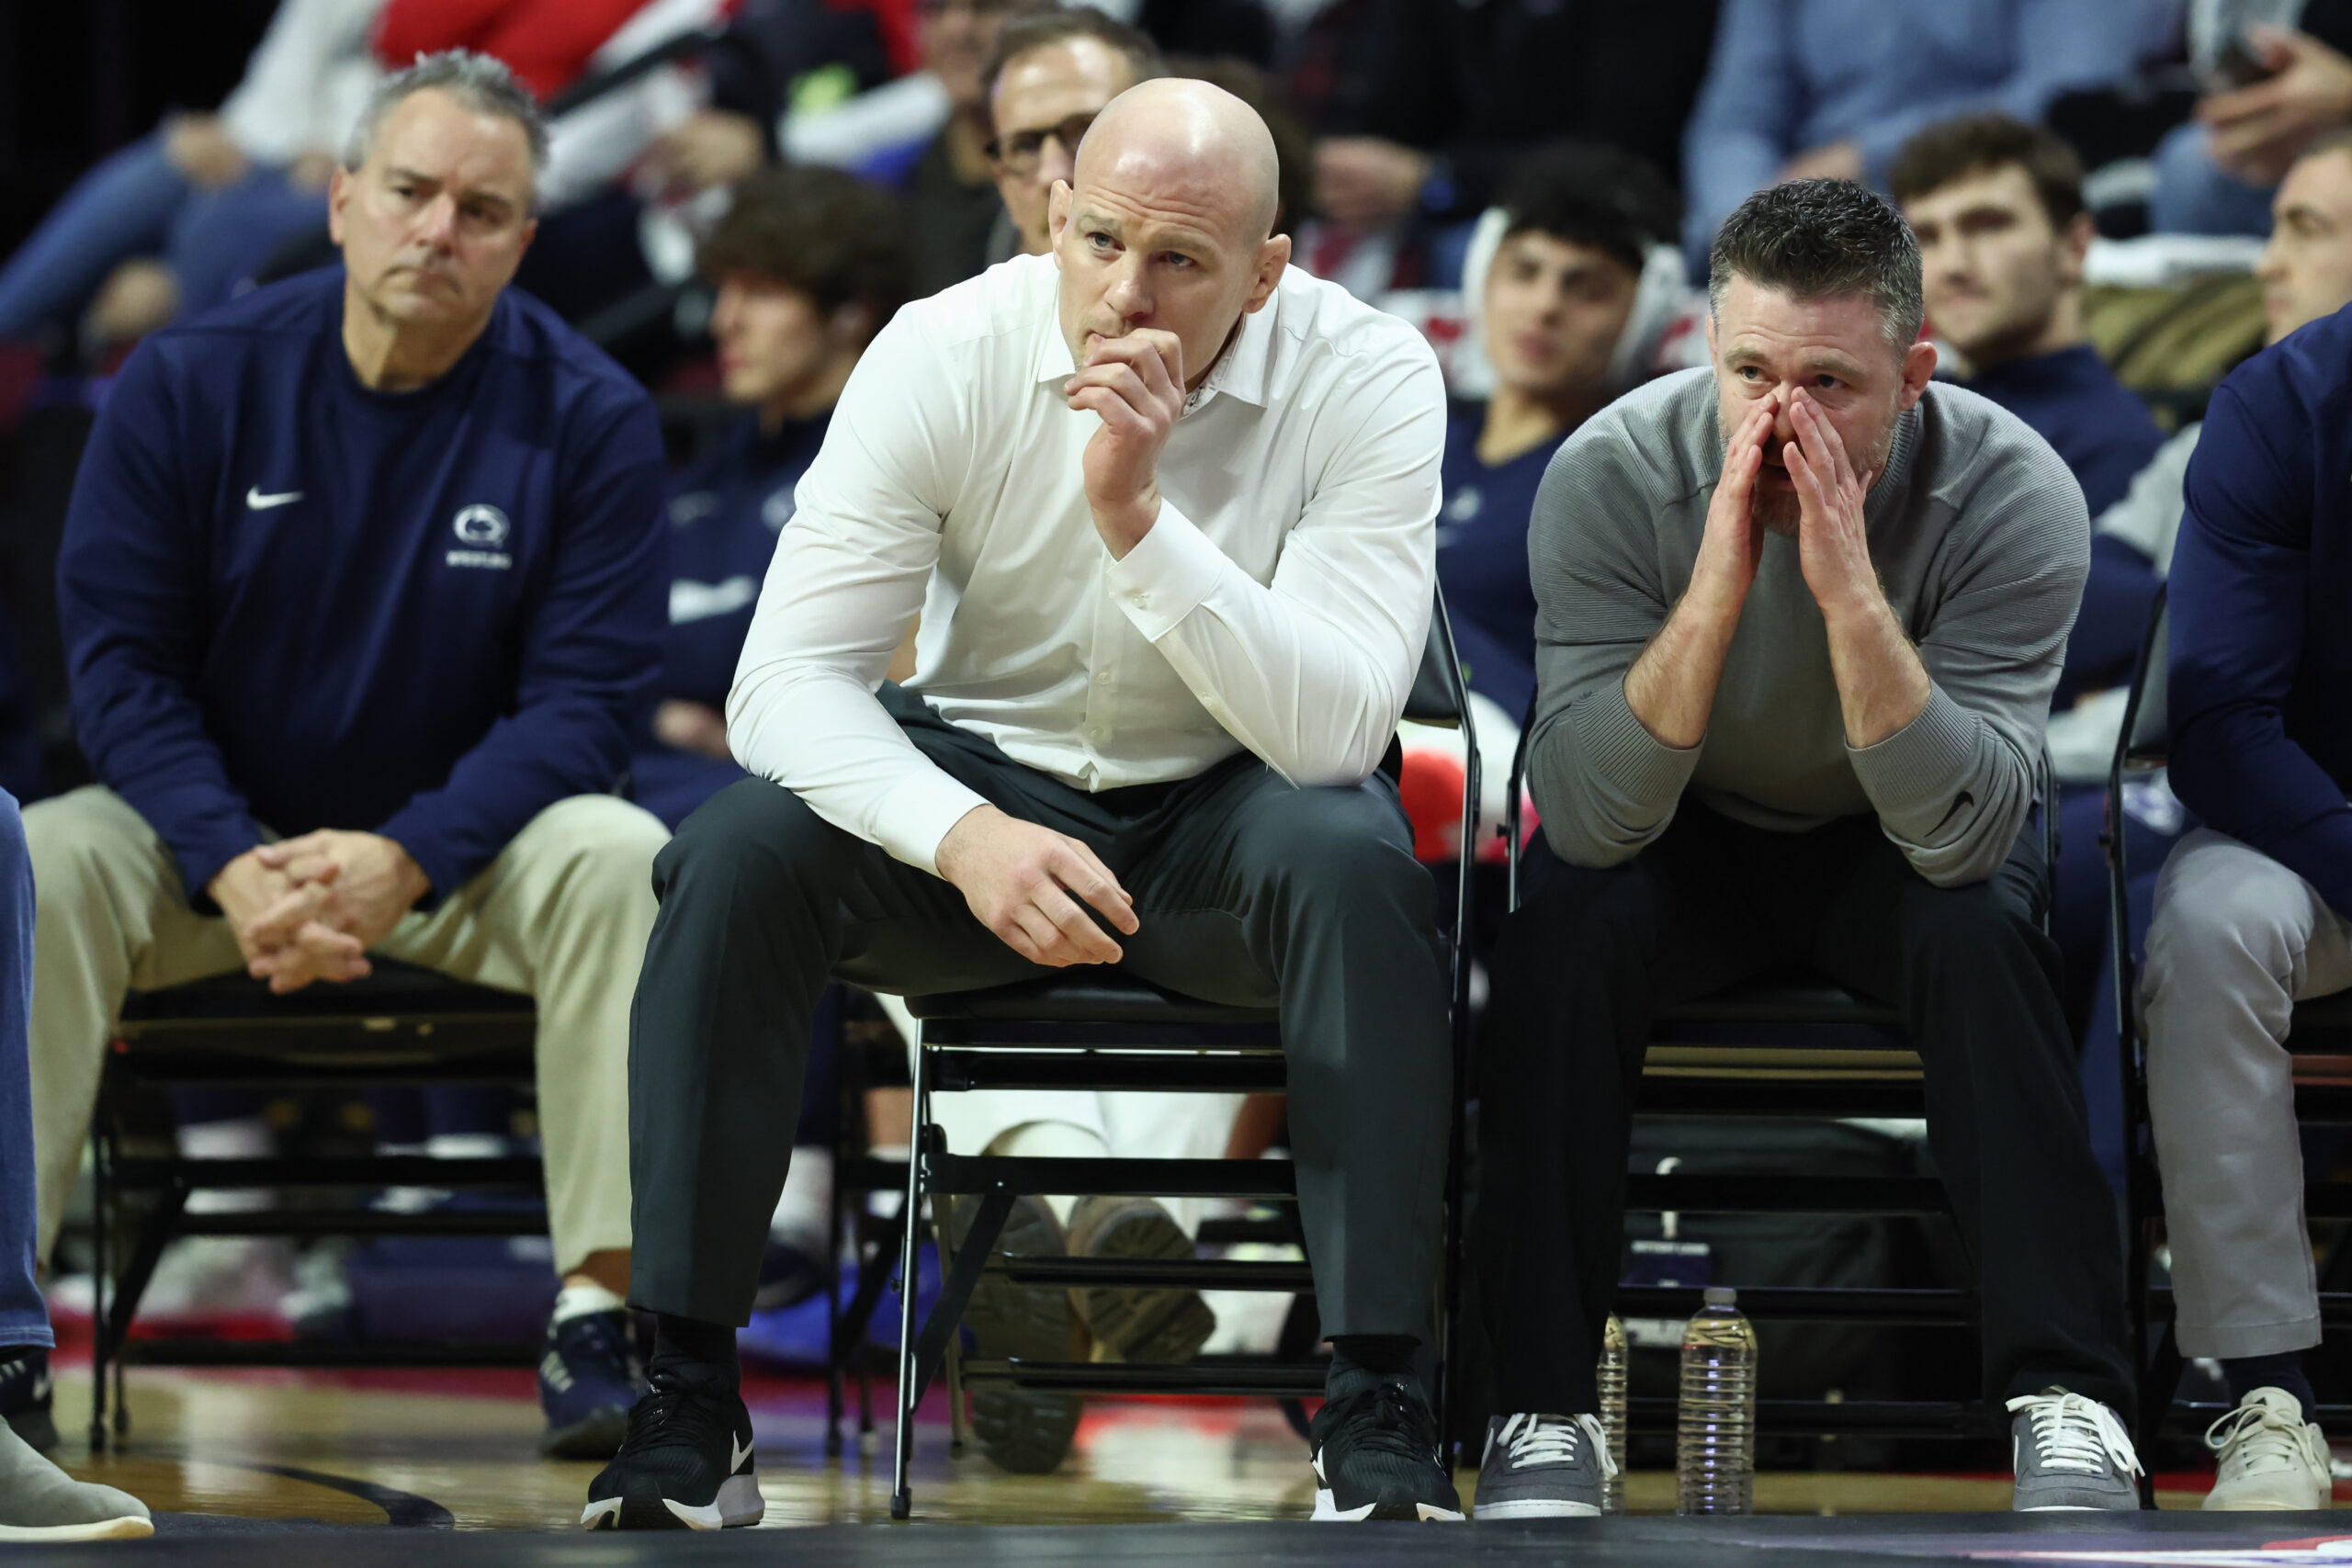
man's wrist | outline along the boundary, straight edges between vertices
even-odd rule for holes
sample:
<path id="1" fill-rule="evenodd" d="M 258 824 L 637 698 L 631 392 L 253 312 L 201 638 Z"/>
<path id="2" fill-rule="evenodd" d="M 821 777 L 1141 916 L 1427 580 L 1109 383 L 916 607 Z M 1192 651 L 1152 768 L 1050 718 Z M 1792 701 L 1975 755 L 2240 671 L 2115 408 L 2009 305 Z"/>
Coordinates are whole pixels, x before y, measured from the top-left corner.
<path id="1" fill-rule="evenodd" d="M 1114 559 L 1122 559 L 1142 542 L 1158 520 L 1160 509 L 1160 499 L 1156 489 L 1132 502 L 1116 507 L 1092 507 L 1092 516 L 1099 532 Z"/>
<path id="2" fill-rule="evenodd" d="M 412 907 L 424 898 L 432 889 L 431 878 L 406 848 L 396 840 L 386 837 L 384 840 L 394 855 L 396 886 L 404 906 Z"/>
<path id="3" fill-rule="evenodd" d="M 1851 635 L 1884 629 L 1891 626 L 1898 637 L 1905 636 L 1891 606 L 1874 581 L 1861 590 L 1844 596 L 1817 600 L 1829 637 L 1834 639 Z"/>

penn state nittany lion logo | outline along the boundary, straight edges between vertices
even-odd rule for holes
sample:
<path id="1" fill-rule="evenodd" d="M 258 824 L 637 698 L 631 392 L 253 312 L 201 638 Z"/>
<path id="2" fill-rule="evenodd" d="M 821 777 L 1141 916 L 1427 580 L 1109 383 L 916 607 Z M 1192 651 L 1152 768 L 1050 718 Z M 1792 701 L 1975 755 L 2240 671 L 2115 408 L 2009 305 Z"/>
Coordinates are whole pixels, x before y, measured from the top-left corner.
<path id="1" fill-rule="evenodd" d="M 454 516 L 453 530 L 459 541 L 478 548 L 496 548 L 503 543 L 510 530 L 509 520 L 498 507 L 484 503 L 477 503 L 463 508 Z"/>

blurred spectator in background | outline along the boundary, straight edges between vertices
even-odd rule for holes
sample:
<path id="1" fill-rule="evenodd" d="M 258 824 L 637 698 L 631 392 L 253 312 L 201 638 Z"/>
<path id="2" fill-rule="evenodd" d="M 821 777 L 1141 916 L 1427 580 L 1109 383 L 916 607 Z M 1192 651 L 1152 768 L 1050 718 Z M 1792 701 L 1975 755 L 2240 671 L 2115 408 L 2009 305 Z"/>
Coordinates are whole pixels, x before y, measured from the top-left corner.
<path id="1" fill-rule="evenodd" d="M 1902 145 L 1890 173 L 1890 189 L 1918 238 L 1929 327 L 1962 355 L 1962 384 L 2013 412 L 2052 445 L 2080 483 L 2093 516 L 2120 499 L 2165 439 L 2144 403 L 2121 385 L 2086 338 L 2083 322 L 2083 267 L 2094 230 L 2084 202 L 2081 165 L 2074 152 L 2050 131 L 1997 112 L 1961 117 L 1926 128 Z M 2063 678 L 2058 701 L 2064 706 L 2072 697 Z"/>
<path id="2" fill-rule="evenodd" d="M 1533 497 L 1554 451 L 1575 427 L 1648 372 L 1643 352 L 1685 299 L 1675 241 L 1679 209 L 1663 175 L 1641 159 L 1604 147 L 1572 143 L 1537 152 L 1518 165 L 1499 206 L 1501 236 L 1482 277 L 1464 280 L 1478 291 L 1485 353 L 1494 370 L 1494 390 L 1484 402 L 1456 402 L 1449 421 L 1438 532 L 1437 570 L 1472 691 L 1493 701 L 1516 726 L 1534 691 L 1535 601 L 1529 575 L 1526 540 Z M 1668 247 L 1662 265 L 1653 267 L 1652 252 Z"/>
<path id="3" fill-rule="evenodd" d="M 888 194 L 838 170 L 780 168 L 757 174 L 736 188 L 734 203 L 702 250 L 699 265 L 719 291 L 711 324 L 726 398 L 741 411 L 716 452 L 677 479 L 671 501 L 670 629 L 654 705 L 631 761 L 638 801 L 673 829 L 711 795 L 743 775 L 729 747 L 723 710 L 745 634 L 780 531 L 794 514 L 794 488 L 824 440 L 834 403 L 865 347 L 907 298 L 911 263 L 901 215 Z"/>
<path id="4" fill-rule="evenodd" d="M 2046 130 L 1996 113 L 1959 117 L 1921 130 L 1898 150 L 1889 185 L 1918 240 L 1929 325 L 1965 359 L 1962 384 L 2011 411 L 2048 442 L 2074 474 L 2094 519 L 2119 502 L 2165 442 L 2146 406 L 2118 381 L 2082 333 L 2082 267 L 2093 228 L 2084 206 L 2079 161 Z M 2110 533 L 2097 533 L 2081 610 L 2072 630 L 2052 709 L 2062 715 L 2086 693 L 2120 684 L 2129 676 L 2155 583 L 2140 546 Z M 2097 847 L 2102 789 L 2086 779 L 2068 796 L 2067 807 L 2084 830 L 2065 837 L 2052 929 L 2066 964 L 2062 1001 L 2077 1033 L 2086 1024 L 2109 922 L 2108 891 Z"/>
<path id="5" fill-rule="evenodd" d="M 381 73 L 368 50 L 368 30 L 383 0 L 282 0 L 239 85 L 216 113 L 181 114 L 87 172 L 0 271 L 0 338 L 62 341 L 87 310 L 88 348 L 134 338 L 186 311 L 216 305 L 280 245 L 324 223 L 326 185 L 342 142 Z"/>
<path id="6" fill-rule="evenodd" d="M 1317 165 L 1317 207 L 1333 222 L 1363 229 L 1382 227 L 1418 214 L 1441 221 L 1472 219 L 1494 201 L 1515 159 L 1538 143 L 1565 137 L 1617 145 L 1667 169 L 1676 166 L 1683 125 L 1706 65 L 1717 0 L 1656 0 L 1638 6 L 1592 4 L 1588 0 L 1375 0 L 1365 19 L 1355 67 L 1333 90 Z"/>
<path id="7" fill-rule="evenodd" d="M 1683 144 L 1686 249 L 1695 276 L 1702 272 L 1715 228 L 1751 191 L 1778 182 L 1806 177 L 1856 178 L 1883 188 L 1896 149 L 1927 124 L 1966 112 L 1995 109 L 2036 121 L 2061 91 L 2109 85 L 2126 76 L 2150 41 L 2154 24 L 2148 8 L 2130 0 L 1939 0 L 1934 5 L 1885 4 L 1883 0 L 1724 0 L 1713 55 Z"/>
<path id="8" fill-rule="evenodd" d="M 1005 27 L 987 74 L 994 134 L 988 146 L 1005 214 L 991 240 L 989 262 L 1048 252 L 1047 204 L 1056 181 L 1072 181 L 1077 147 L 1086 130 L 1110 100 L 1142 81 L 1168 74 L 1159 49 L 1148 35 L 1088 6 L 1022 17 Z"/>
<path id="9" fill-rule="evenodd" d="M 2188 10 L 2190 62 L 2208 90 L 2192 120 L 2171 132 L 2155 152 L 2157 177 L 2150 203 L 2150 221 L 2157 231 L 2261 234 L 2272 214 L 2269 197 L 2289 166 L 2325 131 L 2352 123 L 2352 5 L 2344 0 L 2194 0 Z"/>
<path id="10" fill-rule="evenodd" d="M 719 291 L 711 323 L 726 398 L 742 411 L 716 452 L 677 479 L 671 501 L 670 628 L 650 720 L 636 739 L 632 765 L 637 802 L 673 829 L 715 792 L 744 776 L 728 744 L 724 704 L 779 534 L 794 514 L 796 485 L 825 440 L 834 403 L 865 346 L 907 299 L 912 265 L 904 217 L 889 193 L 839 170 L 777 167 L 738 185 L 729 209 L 700 251 L 699 268 Z M 839 1109 L 834 1082 L 838 999 L 829 996 L 813 1026 L 811 1090 L 804 1097 L 792 1168 L 772 1220 L 754 1309 L 787 1307 L 821 1287 L 831 1224 L 832 1127 Z M 911 635 L 888 674 L 900 681 L 912 672 Z"/>

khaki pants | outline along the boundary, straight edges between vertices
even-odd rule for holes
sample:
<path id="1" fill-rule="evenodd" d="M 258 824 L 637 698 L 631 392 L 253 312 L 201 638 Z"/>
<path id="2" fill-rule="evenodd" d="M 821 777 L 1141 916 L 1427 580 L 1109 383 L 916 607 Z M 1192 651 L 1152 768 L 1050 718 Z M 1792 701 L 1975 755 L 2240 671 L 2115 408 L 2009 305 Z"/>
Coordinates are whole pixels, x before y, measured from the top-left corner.
<path id="1" fill-rule="evenodd" d="M 411 912 L 376 952 L 469 982 L 534 996 L 537 1009 L 537 1088 L 550 1228 L 558 1269 L 572 1270 L 592 1252 L 630 1247 L 628 1066 L 630 1003 L 655 910 L 650 866 L 668 835 L 653 816 L 615 796 L 585 795 L 562 799 L 536 816 L 484 871 L 426 912 Z M 113 791 L 93 785 L 28 807 L 23 814 L 36 880 L 35 992 L 29 1032 L 40 1209 L 39 1258 L 48 1258 L 79 1164 L 103 1060 L 126 991 L 153 989 L 240 969 L 243 962 L 227 920 L 191 909 L 171 853 L 146 820 Z"/>
<path id="2" fill-rule="evenodd" d="M 2352 987 L 2352 926 L 2294 871 L 2213 829 L 2197 829 L 2176 845 L 2158 874 L 2141 994 L 2148 1028 L 2148 1087 L 2177 1306 L 2176 1338 L 2184 1356 L 2243 1359 L 2303 1349 L 2321 1344 L 2322 1324 L 2315 1261 L 2303 1214 L 2304 1179 L 2288 1038 L 2295 1004 Z"/>

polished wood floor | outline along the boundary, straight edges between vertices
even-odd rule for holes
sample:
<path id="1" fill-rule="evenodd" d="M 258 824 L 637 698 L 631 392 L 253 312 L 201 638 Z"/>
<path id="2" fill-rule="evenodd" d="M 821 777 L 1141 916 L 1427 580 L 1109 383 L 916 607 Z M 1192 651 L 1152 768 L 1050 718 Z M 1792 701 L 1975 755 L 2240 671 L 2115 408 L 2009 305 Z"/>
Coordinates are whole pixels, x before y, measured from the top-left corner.
<path id="1" fill-rule="evenodd" d="M 453 1523 L 461 1529 L 553 1529 L 575 1522 L 594 1464 L 542 1461 L 534 1451 L 539 1418 L 528 1372 L 369 1373 L 134 1370 L 129 1383 L 133 1428 L 120 1449 L 91 1457 L 83 1434 L 90 1401 L 85 1370 L 60 1366 L 57 1415 L 67 1441 L 58 1459 L 76 1474 L 127 1487 L 159 1510 L 359 1524 Z M 1102 1402 L 1091 1407 L 1074 1457 L 1052 1477 L 1002 1475 L 974 1452 L 950 1458 L 944 1412 L 920 1427 L 917 1516 L 938 1522 L 1033 1525 L 1301 1518 L 1312 1505 L 1312 1483 L 1302 1445 L 1272 1405 L 1244 1402 Z M 820 1384 L 762 1381 L 750 1391 L 770 1528 L 887 1520 L 889 1487 L 888 1446 L 870 1457 L 823 1458 Z M 1756 1488 L 1759 1511 L 1812 1515 L 2003 1510 L 2009 1500 L 2006 1476 L 1765 1473 Z M 1637 1513 L 1671 1509 L 1671 1475 L 1645 1472 L 1633 1475 L 1629 1499 Z M 2207 1477 L 2167 1477 L 2159 1499 L 2166 1508 L 2196 1508 Z M 1466 1498 L 1476 1477 L 1460 1477 Z"/>

